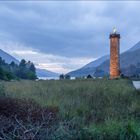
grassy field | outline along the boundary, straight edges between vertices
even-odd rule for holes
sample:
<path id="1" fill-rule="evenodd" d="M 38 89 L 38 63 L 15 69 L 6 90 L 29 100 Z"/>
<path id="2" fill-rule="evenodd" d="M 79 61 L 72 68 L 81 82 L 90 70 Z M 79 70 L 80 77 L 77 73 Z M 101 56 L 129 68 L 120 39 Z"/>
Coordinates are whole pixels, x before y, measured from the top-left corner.
<path id="1" fill-rule="evenodd" d="M 140 92 L 136 90 L 133 86 L 131 81 L 122 79 L 116 80 L 96 79 L 98 80 L 63 80 L 53 81 L 55 80 L 47 81 L 26 81 L 4 82 L 0 83 L 5 86 L 4 87 L 3 91 L 6 97 L 9 97 L 21 99 L 32 99 L 36 101 L 40 106 L 45 107 L 55 107 L 59 109 L 58 115 L 59 121 L 59 125 L 61 124 L 61 130 L 59 127 L 59 134 L 63 133 L 58 137 L 53 138 L 56 139 L 91 139 L 104 140 L 115 139 L 134 140 L 140 139 Z M 65 125 L 62 125 L 65 121 L 72 126 L 67 128 L 67 131 L 65 131 Z"/>

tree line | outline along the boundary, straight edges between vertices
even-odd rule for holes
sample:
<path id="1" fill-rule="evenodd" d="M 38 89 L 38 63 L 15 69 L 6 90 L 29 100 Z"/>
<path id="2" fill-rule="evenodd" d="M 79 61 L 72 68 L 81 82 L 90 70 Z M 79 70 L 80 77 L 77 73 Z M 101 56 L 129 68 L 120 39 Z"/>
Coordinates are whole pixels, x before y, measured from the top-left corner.
<path id="1" fill-rule="evenodd" d="M 0 79 L 3 80 L 21 79 L 28 79 L 33 80 L 37 78 L 36 73 L 36 69 L 34 65 L 31 61 L 27 61 L 23 59 L 21 60 L 19 64 L 17 64 L 13 61 L 9 64 L 4 61 L 6 60 L 3 60 L 0 56 Z"/>

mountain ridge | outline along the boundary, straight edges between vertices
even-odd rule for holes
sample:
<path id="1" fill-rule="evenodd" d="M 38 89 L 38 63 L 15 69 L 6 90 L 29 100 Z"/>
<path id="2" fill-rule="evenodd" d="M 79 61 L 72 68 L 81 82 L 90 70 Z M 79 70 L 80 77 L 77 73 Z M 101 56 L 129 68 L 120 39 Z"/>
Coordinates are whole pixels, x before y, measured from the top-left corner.
<path id="1" fill-rule="evenodd" d="M 57 73 L 44 69 L 37 68 L 36 71 L 36 73 L 39 78 L 44 77 L 59 77 L 59 75 L 61 74 Z"/>
<path id="2" fill-rule="evenodd" d="M 0 50 L 0 58 L 1 56 L 3 60 L 4 59 L 6 63 L 10 64 L 12 61 L 16 63 L 17 64 L 19 64 L 19 61 L 14 57 L 7 53 L 1 49 Z"/>
<path id="3" fill-rule="evenodd" d="M 58 77 L 59 75 L 59 74 L 48 70 L 37 68 L 36 71 L 37 77 Z M 17 64 L 21 63 L 14 57 L 1 49 L 0 50 L 0 58 L 1 56 L 3 60 L 4 59 L 6 63 L 10 64 L 12 61 L 16 63 Z"/>
<path id="4" fill-rule="evenodd" d="M 110 55 L 104 55 L 106 56 L 101 57 L 98 59 L 87 64 L 81 68 L 74 71 L 68 73 L 69 75 L 78 77 L 87 76 L 89 74 L 94 75 L 94 73 L 98 70 L 104 71 L 104 73 L 109 73 L 109 69 L 110 59 L 109 61 Z M 130 66 L 131 64 L 134 65 L 135 65 L 140 62 L 140 41 L 138 42 L 132 47 L 126 51 L 120 54 L 120 63 L 121 65 L 120 64 L 121 69 L 123 69 Z"/>

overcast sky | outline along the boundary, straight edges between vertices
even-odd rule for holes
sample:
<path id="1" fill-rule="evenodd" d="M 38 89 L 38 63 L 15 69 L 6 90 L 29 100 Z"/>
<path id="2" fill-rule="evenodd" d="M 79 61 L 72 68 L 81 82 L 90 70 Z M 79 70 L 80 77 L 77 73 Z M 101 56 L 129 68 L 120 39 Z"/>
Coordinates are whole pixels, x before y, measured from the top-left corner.
<path id="1" fill-rule="evenodd" d="M 109 54 L 109 34 L 115 26 L 121 35 L 121 52 L 125 51 L 131 47 L 139 41 L 140 41 L 140 2 L 136 2 L 128 1 L 123 2 L 99 1 L 101 2 L 93 1 L 76 1 L 78 2 L 70 1 L 61 1 L 37 2 L 33 1 L 23 2 L 24 1 L 18 2 L 12 2 L 0 2 L 0 48 L 9 53 L 19 60 L 23 58 L 27 60 L 33 61 L 37 67 L 54 71 L 54 72 L 65 73 L 75 69 L 79 68 L 88 63 L 104 55 Z"/>

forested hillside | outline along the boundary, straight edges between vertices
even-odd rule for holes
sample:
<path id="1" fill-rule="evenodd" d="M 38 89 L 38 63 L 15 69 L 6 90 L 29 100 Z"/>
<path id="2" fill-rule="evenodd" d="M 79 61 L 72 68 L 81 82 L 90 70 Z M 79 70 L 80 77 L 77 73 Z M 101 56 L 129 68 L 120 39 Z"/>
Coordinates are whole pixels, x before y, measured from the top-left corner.
<path id="1" fill-rule="evenodd" d="M 34 64 L 31 62 L 30 61 L 26 62 L 26 60 L 22 59 L 20 63 L 18 64 L 20 65 L 17 64 L 13 61 L 9 64 L 4 61 L 6 60 L 3 60 L 0 56 L 0 79 L 3 80 L 21 79 L 32 79 L 32 80 L 37 78 L 36 74 L 36 70 Z"/>

